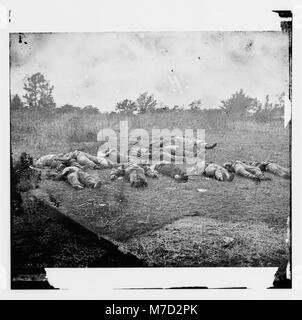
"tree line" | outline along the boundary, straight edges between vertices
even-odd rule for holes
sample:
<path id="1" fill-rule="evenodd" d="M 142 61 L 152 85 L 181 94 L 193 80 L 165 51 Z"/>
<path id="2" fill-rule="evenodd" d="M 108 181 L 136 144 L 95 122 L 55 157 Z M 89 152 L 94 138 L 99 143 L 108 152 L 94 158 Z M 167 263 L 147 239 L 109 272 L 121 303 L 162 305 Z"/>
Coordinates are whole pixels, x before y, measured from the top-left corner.
<path id="1" fill-rule="evenodd" d="M 69 104 L 65 104 L 61 106 L 56 106 L 53 95 L 54 88 L 45 77 L 44 75 L 38 72 L 26 78 L 23 88 L 25 92 L 21 99 L 17 93 L 11 97 L 11 110 L 28 110 L 47 113 L 55 113 L 59 114 L 74 113 L 97 114 L 102 112 L 98 108 L 91 105 L 88 105 L 83 108 Z M 257 98 L 253 98 L 244 93 L 243 88 L 236 92 L 228 99 L 222 100 L 218 108 L 230 119 L 234 121 L 243 119 L 252 118 L 259 121 L 267 121 L 274 119 L 280 118 L 284 115 L 285 94 L 284 92 L 279 95 L 277 102 L 272 103 L 268 94 L 263 105 Z M 114 113 L 130 116 L 132 115 L 156 112 L 162 112 L 190 110 L 197 111 L 207 109 L 200 98 L 191 102 L 187 107 L 183 105 L 175 105 L 171 107 L 157 101 L 152 94 L 145 92 L 140 94 L 136 100 L 125 99 L 116 103 Z"/>

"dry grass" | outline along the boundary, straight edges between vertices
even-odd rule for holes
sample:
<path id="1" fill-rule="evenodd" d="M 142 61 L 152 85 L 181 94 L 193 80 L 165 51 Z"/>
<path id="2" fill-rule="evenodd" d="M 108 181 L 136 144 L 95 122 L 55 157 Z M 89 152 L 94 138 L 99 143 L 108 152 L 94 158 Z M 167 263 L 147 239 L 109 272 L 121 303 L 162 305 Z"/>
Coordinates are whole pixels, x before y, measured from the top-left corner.
<path id="1" fill-rule="evenodd" d="M 220 112 L 205 112 L 191 111 L 167 112 L 143 114 L 128 117 L 115 114 L 101 114 L 93 115 L 89 114 L 85 115 L 75 113 L 71 114 L 42 116 L 28 112 L 15 111 L 11 113 L 11 137 L 13 154 L 15 158 L 23 151 L 30 152 L 35 158 L 47 153 L 68 151 L 72 143 L 89 142 L 97 141 L 97 134 L 101 129 L 108 128 L 113 128 L 118 134 L 120 120 L 128 120 L 129 130 L 135 128 L 142 128 L 151 132 L 151 128 L 166 128 L 170 129 L 177 128 L 183 129 L 187 128 L 214 129 L 225 129 L 225 120 L 224 115 Z"/>
<path id="2" fill-rule="evenodd" d="M 131 239 L 127 244 L 129 250 L 146 261 L 151 266 L 178 267 L 196 267 L 200 266 L 207 267 L 234 267 L 238 266 L 242 267 L 247 266 L 260 267 L 277 266 L 285 259 L 286 253 L 286 248 L 284 238 L 273 229 L 262 223 L 257 223 L 253 224 L 241 222 L 222 222 L 218 220 L 204 217 L 192 217 L 179 220 L 161 229 L 138 238 Z"/>
<path id="3" fill-rule="evenodd" d="M 59 201 L 72 218 L 88 226 L 96 232 L 120 243 L 147 260 L 150 265 L 171 266 L 273 266 L 287 258 L 284 246 L 284 233 L 286 229 L 286 220 L 290 210 L 290 181 L 272 176 L 272 181 L 265 181 L 258 185 L 247 179 L 236 177 L 232 183 L 224 183 L 199 177 L 190 178 L 187 184 L 178 184 L 167 177 L 161 177 L 157 180 L 148 179 L 149 186 L 144 190 L 134 190 L 129 184 L 109 181 L 109 170 L 94 171 L 106 182 L 101 190 L 74 190 L 63 182 L 44 180 L 40 186 Z M 142 115 L 128 118 L 130 128 L 143 128 L 149 130 L 153 127 L 162 128 L 206 128 L 206 141 L 219 143 L 216 148 L 207 152 L 206 159 L 222 164 L 227 161 L 238 159 L 247 160 L 264 160 L 268 158 L 289 167 L 289 133 L 281 121 L 261 124 L 249 121 L 231 124 L 227 123 L 221 114 L 192 112 L 169 113 Z M 110 127 L 117 130 L 121 119 L 115 115 L 102 114 L 95 116 L 79 117 L 75 115 L 67 115 L 45 119 L 33 118 L 28 115 L 12 114 L 12 148 L 14 158 L 24 150 L 37 157 L 46 153 L 69 151 L 72 144 L 96 140 L 98 129 Z M 232 242 L 225 247 L 224 237 L 233 238 Z M 197 192 L 199 188 L 206 189 L 205 193 Z M 99 206 L 108 202 L 108 207 Z"/>

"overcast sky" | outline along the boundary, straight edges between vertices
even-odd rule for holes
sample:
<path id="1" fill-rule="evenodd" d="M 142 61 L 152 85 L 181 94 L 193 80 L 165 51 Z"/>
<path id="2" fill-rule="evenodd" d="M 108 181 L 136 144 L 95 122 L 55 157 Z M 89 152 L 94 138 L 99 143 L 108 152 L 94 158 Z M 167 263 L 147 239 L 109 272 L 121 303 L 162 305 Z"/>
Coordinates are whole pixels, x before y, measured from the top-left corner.
<path id="1" fill-rule="evenodd" d="M 157 100 L 170 106 L 177 105 L 187 105 L 194 100 L 201 98 L 205 107 L 218 107 L 222 99 L 226 99 L 233 93 L 241 88 L 249 95 L 264 100 L 266 94 L 270 95 L 273 101 L 277 95 L 288 90 L 288 37 L 280 32 L 165 32 L 125 33 L 68 33 L 46 34 L 28 34 L 21 44 L 17 34 L 11 35 L 11 87 L 12 93 L 24 94 L 23 87 L 25 77 L 41 71 L 53 86 L 56 105 L 71 104 L 83 107 L 90 104 L 105 112 L 113 110 L 117 102 L 127 98 L 135 100 L 140 93 L 147 91 L 154 94 Z"/>

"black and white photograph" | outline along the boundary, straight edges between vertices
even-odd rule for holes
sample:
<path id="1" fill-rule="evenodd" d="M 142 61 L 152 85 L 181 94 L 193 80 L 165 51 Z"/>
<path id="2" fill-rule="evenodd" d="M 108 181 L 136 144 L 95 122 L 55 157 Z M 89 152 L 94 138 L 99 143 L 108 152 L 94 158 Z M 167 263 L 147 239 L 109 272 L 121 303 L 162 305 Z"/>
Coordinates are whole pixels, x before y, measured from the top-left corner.
<path id="1" fill-rule="evenodd" d="M 59 289 L 48 279 L 46 269 L 58 268 L 140 270 L 184 269 L 197 268 L 201 274 L 206 269 L 255 268 L 272 269 L 268 288 L 292 288 L 292 132 L 293 71 L 292 62 L 293 15 L 291 9 L 269 9 L 268 16 L 276 23 L 276 30 L 158 30 L 57 32 L 53 31 L 29 32 L 25 29 L 9 33 L 10 217 L 10 273 L 11 289 Z M 13 19 L 13 11 L 8 16 Z"/>

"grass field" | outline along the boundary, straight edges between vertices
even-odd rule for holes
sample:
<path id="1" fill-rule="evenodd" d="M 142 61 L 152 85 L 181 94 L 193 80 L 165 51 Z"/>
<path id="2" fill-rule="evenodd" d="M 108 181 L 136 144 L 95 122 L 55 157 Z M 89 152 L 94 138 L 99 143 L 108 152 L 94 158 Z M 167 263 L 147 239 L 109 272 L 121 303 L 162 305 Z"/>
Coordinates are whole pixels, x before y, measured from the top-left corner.
<path id="1" fill-rule="evenodd" d="M 179 184 L 166 177 L 161 176 L 158 180 L 148 179 L 148 187 L 143 190 L 132 189 L 126 182 L 109 181 L 109 170 L 92 171 L 105 182 L 101 190 L 74 190 L 63 182 L 43 180 L 40 187 L 57 200 L 72 218 L 85 224 L 98 233 L 112 239 L 143 259 L 151 266 L 277 266 L 287 260 L 285 244 L 286 221 L 290 211 L 290 181 L 273 176 L 271 181 L 264 181 L 260 184 L 237 176 L 231 183 L 218 181 L 201 177 L 190 177 L 188 183 Z M 290 166 L 289 149 L 289 130 L 283 128 L 283 122 L 258 123 L 249 121 L 242 121 L 231 125 L 219 114 L 203 114 L 189 112 L 182 114 L 169 113 L 161 115 L 142 115 L 135 118 L 129 118 L 129 126 L 133 128 L 174 128 L 206 128 L 206 141 L 210 143 L 218 142 L 216 149 L 207 151 L 206 160 L 221 164 L 227 161 L 238 159 L 245 160 L 264 160 L 268 158 L 286 167 Z M 110 127 L 116 130 L 120 119 L 116 116 L 102 115 L 95 117 L 80 118 L 68 115 L 46 120 L 22 117 L 16 113 L 11 118 L 12 151 L 14 159 L 24 150 L 36 157 L 47 153 L 68 151 L 74 146 L 89 141 L 94 141 L 98 130 L 105 127 Z M 204 192 L 197 191 L 204 188 Z M 109 205 L 102 207 L 104 203 Z"/>

